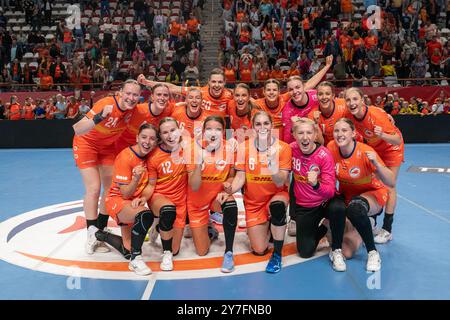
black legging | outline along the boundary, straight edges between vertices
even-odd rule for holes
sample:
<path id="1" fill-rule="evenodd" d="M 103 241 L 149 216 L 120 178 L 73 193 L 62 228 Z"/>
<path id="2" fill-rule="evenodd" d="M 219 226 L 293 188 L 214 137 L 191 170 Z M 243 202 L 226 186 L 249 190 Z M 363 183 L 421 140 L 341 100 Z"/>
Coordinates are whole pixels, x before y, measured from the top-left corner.
<path id="1" fill-rule="evenodd" d="M 321 219 L 326 218 L 329 220 L 332 237 L 332 250 L 339 249 L 342 247 L 343 236 L 345 227 L 346 214 L 345 211 L 345 204 L 341 198 L 336 197 L 318 207 L 306 208 L 295 204 L 295 211 L 291 213 L 296 223 L 296 231 L 297 249 L 301 257 L 308 258 L 313 255 L 321 238 L 326 234 L 327 228 L 323 225 L 319 226 Z"/>
<path id="2" fill-rule="evenodd" d="M 325 217 L 325 211 L 323 205 L 311 208 L 302 207 L 297 204 L 295 210 L 294 217 L 293 217 L 296 222 L 296 234 L 297 250 L 301 258 L 308 258 L 314 255 L 314 253 L 320 240 L 327 232 L 327 228 L 322 225 L 319 227 L 320 220 Z"/>

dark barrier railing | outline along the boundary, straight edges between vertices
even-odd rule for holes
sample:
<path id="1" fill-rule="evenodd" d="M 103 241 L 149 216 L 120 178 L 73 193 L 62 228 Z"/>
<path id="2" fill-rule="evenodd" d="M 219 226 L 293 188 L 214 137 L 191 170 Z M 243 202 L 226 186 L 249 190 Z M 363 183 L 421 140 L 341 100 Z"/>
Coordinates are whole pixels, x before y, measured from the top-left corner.
<path id="1" fill-rule="evenodd" d="M 0 122 L 0 148 L 71 148 L 74 131 L 72 127 L 76 120 L 35 120 L 31 121 L 23 120 L 14 121 L 4 120 Z M 394 117 L 396 124 L 401 130 L 406 143 L 427 143 L 450 142 L 450 115 L 425 116 L 413 115 L 402 115 Z"/>
<path id="2" fill-rule="evenodd" d="M 4 120 L 0 121 L 0 148 L 71 148 L 74 132 L 72 126 L 75 122 L 75 120 L 66 119 L 68 120 L 19 120 L 15 121 L 11 120 Z"/>

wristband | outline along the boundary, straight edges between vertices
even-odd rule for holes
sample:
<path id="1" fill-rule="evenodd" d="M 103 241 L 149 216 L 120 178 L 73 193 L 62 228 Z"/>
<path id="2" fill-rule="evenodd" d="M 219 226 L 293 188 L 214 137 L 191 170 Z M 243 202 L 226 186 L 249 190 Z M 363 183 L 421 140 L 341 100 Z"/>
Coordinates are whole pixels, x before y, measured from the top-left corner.
<path id="1" fill-rule="evenodd" d="M 93 118 L 93 121 L 95 125 L 96 125 L 104 120 L 104 117 L 100 114 L 102 113 L 100 113 L 96 114 Z"/>

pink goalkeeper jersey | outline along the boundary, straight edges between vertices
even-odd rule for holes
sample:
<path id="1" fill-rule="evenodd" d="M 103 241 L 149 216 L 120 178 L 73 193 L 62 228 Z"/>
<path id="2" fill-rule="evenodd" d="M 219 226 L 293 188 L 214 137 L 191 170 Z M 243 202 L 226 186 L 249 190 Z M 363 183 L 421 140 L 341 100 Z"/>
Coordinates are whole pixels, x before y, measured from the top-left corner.
<path id="1" fill-rule="evenodd" d="M 283 133 L 280 139 L 288 144 L 295 141 L 291 133 L 292 123 L 290 118 L 294 116 L 303 117 L 307 117 L 310 112 L 315 109 L 318 109 L 319 105 L 317 94 L 317 90 L 309 90 L 305 93 L 308 95 L 308 102 L 303 106 L 298 107 L 293 104 L 291 99 L 286 103 L 283 109 L 282 113 Z"/>
<path id="2" fill-rule="evenodd" d="M 329 150 L 322 146 L 317 147 L 313 153 L 309 155 L 304 155 L 296 142 L 290 144 L 292 151 L 292 169 L 294 181 L 294 192 L 297 204 L 301 206 L 309 208 L 318 206 L 325 201 L 329 200 L 334 196 L 336 188 L 335 163 Z M 318 180 L 319 182 L 319 187 L 316 191 L 307 182 L 308 171 L 315 171 L 319 172 Z"/>

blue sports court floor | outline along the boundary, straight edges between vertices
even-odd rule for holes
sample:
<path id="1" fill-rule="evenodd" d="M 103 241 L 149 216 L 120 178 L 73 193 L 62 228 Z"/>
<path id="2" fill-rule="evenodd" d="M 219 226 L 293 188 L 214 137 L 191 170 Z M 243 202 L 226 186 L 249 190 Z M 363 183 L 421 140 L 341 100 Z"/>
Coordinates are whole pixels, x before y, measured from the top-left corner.
<path id="1" fill-rule="evenodd" d="M 214 299 L 220 300 L 287 299 L 450 299 L 450 253 L 450 200 L 448 196 L 450 177 L 450 144 L 412 144 L 406 146 L 406 160 L 401 170 L 398 186 L 399 197 L 394 224 L 394 240 L 388 244 L 378 246 L 382 259 L 382 271 L 370 275 L 365 271 L 366 253 L 363 247 L 352 260 L 347 261 L 347 273 L 333 272 L 327 254 L 328 248 L 322 248 L 313 259 L 305 260 L 297 257 L 292 239 L 288 238 L 284 250 L 284 268 L 276 275 L 265 274 L 264 270 L 268 257 L 257 258 L 250 254 L 244 230 L 238 232 L 235 250 L 237 264 L 235 273 L 223 275 L 219 269 L 224 246 L 222 234 L 206 257 L 200 258 L 193 255 L 191 239 L 184 240 L 181 254 L 175 259 L 175 272 L 158 272 L 160 245 L 144 244 L 145 257 L 154 271 L 150 277 L 139 277 L 128 271 L 126 262 L 115 252 L 90 256 L 84 253 L 85 230 L 81 204 L 84 190 L 79 173 L 74 164 L 71 149 L 13 150 L 0 150 L 0 299 L 153 299 L 157 300 Z M 443 169 L 424 169 L 423 173 L 407 171 L 411 166 Z"/>

